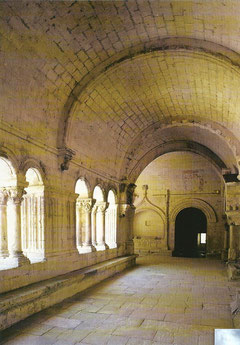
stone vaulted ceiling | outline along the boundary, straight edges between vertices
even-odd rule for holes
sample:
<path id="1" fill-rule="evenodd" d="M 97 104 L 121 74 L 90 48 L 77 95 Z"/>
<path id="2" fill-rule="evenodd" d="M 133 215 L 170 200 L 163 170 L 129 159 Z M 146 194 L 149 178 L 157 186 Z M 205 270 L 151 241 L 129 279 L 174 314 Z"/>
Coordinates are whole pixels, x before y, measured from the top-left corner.
<path id="1" fill-rule="evenodd" d="M 119 179 L 131 175 L 137 166 L 143 167 L 159 154 L 176 149 L 188 149 L 209 157 L 220 168 L 226 167 L 237 173 L 240 148 L 238 138 L 240 131 L 239 113 L 240 105 L 239 91 L 240 87 L 240 1 L 150 1 L 144 0 L 132 1 L 1 1 L 0 23 L 1 45 L 1 114 L 2 126 L 10 126 L 17 131 L 21 131 L 53 148 L 69 147 L 76 152 L 75 162 L 86 167 L 106 172 L 111 176 Z"/>

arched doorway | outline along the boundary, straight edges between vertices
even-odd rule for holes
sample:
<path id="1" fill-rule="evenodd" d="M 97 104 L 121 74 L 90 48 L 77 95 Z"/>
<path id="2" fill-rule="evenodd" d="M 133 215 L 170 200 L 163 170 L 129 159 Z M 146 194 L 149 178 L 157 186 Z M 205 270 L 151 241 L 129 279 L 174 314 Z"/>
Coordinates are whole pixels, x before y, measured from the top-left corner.
<path id="1" fill-rule="evenodd" d="M 201 210 L 197 208 L 190 207 L 184 209 L 179 212 L 176 218 L 175 227 L 175 248 L 173 252 L 173 256 L 190 257 L 200 257 L 205 256 L 206 252 L 206 242 L 207 220 L 205 214 Z"/>

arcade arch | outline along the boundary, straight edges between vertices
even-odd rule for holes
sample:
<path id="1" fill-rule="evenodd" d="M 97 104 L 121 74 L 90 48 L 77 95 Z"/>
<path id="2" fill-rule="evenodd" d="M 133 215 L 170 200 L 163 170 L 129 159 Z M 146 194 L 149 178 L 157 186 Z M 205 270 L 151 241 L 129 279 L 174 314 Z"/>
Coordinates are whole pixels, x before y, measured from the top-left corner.
<path id="1" fill-rule="evenodd" d="M 42 178 L 40 173 L 37 168 L 29 168 L 26 172 L 26 180 L 28 185 L 25 189 L 21 205 L 21 214 L 22 236 L 22 246 L 24 254 L 29 258 L 32 263 L 35 262 L 41 261 L 45 259 L 45 216 L 44 193 L 44 186 Z"/>

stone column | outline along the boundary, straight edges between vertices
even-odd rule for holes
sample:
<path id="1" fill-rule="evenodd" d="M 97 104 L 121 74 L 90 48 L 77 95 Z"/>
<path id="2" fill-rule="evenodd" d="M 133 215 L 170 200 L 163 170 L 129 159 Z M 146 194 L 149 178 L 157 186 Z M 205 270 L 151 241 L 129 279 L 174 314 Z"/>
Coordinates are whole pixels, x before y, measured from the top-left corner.
<path id="1" fill-rule="evenodd" d="M 105 213 L 105 230 L 106 228 L 105 236 L 105 240 L 109 248 L 117 248 L 117 220 L 118 208 L 118 204 L 110 204 Z"/>
<path id="2" fill-rule="evenodd" d="M 91 211 L 91 230 L 92 244 L 95 248 L 97 244 L 96 231 L 96 218 L 97 208 L 98 208 L 96 204 L 95 204 Z"/>
<path id="3" fill-rule="evenodd" d="M 239 239 L 238 230 L 234 223 L 230 224 L 229 233 L 229 244 L 228 257 L 228 261 L 235 261 L 237 258 L 238 252 L 237 254 L 238 248 L 238 243 Z"/>
<path id="4" fill-rule="evenodd" d="M 82 245 L 82 239 L 81 222 L 81 203 L 78 199 L 76 202 L 76 245 L 79 251 Z"/>
<path id="5" fill-rule="evenodd" d="M 1 190 L 0 193 L 0 259 L 3 258 L 7 257 L 9 255 L 8 250 L 7 231 L 7 198 L 8 198 L 7 194 L 5 190 Z"/>
<path id="6" fill-rule="evenodd" d="M 11 260 L 19 266 L 25 264 L 30 263 L 29 259 L 28 259 L 23 255 L 21 241 L 21 204 L 23 193 L 24 192 L 23 188 L 15 187 L 8 190 L 8 234 L 9 252 Z"/>
<path id="7" fill-rule="evenodd" d="M 127 243 L 126 241 L 127 247 L 127 253 L 129 254 L 133 254 L 134 252 L 133 234 L 133 221 L 135 213 L 135 206 L 131 205 L 130 205 L 126 212 L 126 217 L 128 221 L 128 228 Z"/>
<path id="8" fill-rule="evenodd" d="M 97 216 L 97 222 L 96 226 L 97 232 L 97 250 L 103 250 L 108 249 L 108 247 L 105 242 L 105 212 L 108 205 L 108 203 L 104 202 L 100 202 L 98 203 Z"/>
<path id="9" fill-rule="evenodd" d="M 111 246 L 109 247 L 113 248 L 117 248 L 117 240 L 118 224 L 118 204 L 115 204 L 111 206 L 112 217 L 111 222 Z"/>
<path id="10" fill-rule="evenodd" d="M 95 251 L 95 249 L 93 245 L 92 244 L 92 233 L 91 218 L 91 214 L 93 206 L 93 199 L 89 198 L 85 199 L 81 199 L 80 202 L 81 207 L 83 212 L 84 222 L 85 237 L 83 242 L 82 245 L 81 252 L 85 252 L 84 253 Z"/>

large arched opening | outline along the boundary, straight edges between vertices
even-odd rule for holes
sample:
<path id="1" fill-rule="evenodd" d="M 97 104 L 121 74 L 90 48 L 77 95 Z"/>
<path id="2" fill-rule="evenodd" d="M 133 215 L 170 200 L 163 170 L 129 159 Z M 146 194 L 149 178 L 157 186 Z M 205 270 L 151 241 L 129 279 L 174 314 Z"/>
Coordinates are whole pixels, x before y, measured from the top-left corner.
<path id="1" fill-rule="evenodd" d="M 224 223 L 222 217 L 224 210 L 224 184 L 217 168 L 204 157 L 196 153 L 190 152 L 179 151 L 167 153 L 157 158 L 148 165 L 141 173 L 136 180 L 135 199 L 134 204 L 136 208 L 133 223 L 133 237 L 135 253 L 151 253 L 156 252 L 165 255 L 175 255 L 175 248 L 177 256 L 205 256 L 212 253 L 219 255 L 223 249 L 224 231 Z M 195 222 L 203 225 L 198 229 L 198 225 L 194 225 L 196 232 L 191 240 L 187 231 L 180 233 L 180 240 L 176 234 L 175 227 L 184 212 L 189 212 L 184 221 L 182 228 L 191 227 L 191 217 L 198 220 Z M 192 254 L 190 249 L 191 245 L 186 249 L 181 241 L 181 237 L 192 242 Z M 193 217 L 190 215 L 193 210 Z"/>
<path id="2" fill-rule="evenodd" d="M 26 172 L 26 181 L 28 182 L 28 186 L 25 190 L 26 194 L 24 194 L 21 206 L 22 240 L 22 246 L 24 254 L 27 256 L 32 263 L 42 261 L 45 259 L 45 242 L 44 225 L 45 221 L 44 208 L 44 186 L 42 178 L 40 173 L 37 168 L 29 168 Z"/>
<path id="3" fill-rule="evenodd" d="M 81 253 L 85 252 L 84 247 L 88 246 L 87 233 L 87 227 L 85 214 L 84 209 L 84 205 L 86 200 L 88 200 L 89 193 L 89 189 L 87 183 L 84 179 L 78 179 L 75 186 L 75 193 L 79 195 L 76 201 L 76 245 L 79 252 L 80 253 Z"/>
<path id="4" fill-rule="evenodd" d="M 175 247 L 173 252 L 173 256 L 188 257 L 200 257 L 206 255 L 206 241 L 207 223 L 207 219 L 204 213 L 200 209 L 193 207 L 185 208 L 179 212 L 176 218 L 175 225 Z"/>

